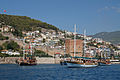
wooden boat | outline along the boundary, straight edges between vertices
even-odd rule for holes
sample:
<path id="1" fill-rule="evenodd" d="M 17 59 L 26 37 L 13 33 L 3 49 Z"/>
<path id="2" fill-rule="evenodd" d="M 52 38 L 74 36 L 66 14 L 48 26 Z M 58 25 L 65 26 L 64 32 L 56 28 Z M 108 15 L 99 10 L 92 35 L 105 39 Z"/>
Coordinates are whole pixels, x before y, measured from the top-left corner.
<path id="1" fill-rule="evenodd" d="M 67 66 L 72 68 L 79 67 L 87 67 L 85 68 L 90 67 L 97 67 L 98 65 L 98 64 L 97 60 L 93 59 L 95 60 L 87 59 L 83 58 L 85 59 L 82 58 L 78 59 L 80 58 L 76 58 L 75 60 L 67 61 Z"/>
<path id="2" fill-rule="evenodd" d="M 28 56 L 26 59 L 22 59 L 22 58 L 18 60 L 18 64 L 21 66 L 28 66 L 37 65 L 37 60 L 35 59 L 30 59 Z"/>
<path id="3" fill-rule="evenodd" d="M 34 49 L 31 43 L 30 41 L 29 49 L 25 50 L 27 48 L 23 47 L 23 58 L 18 59 L 17 62 L 20 66 L 28 66 L 37 65 L 37 61 L 34 55 L 35 55 L 33 49 Z M 25 39 L 24 37 L 23 41 L 24 47 L 25 45 Z M 32 38 L 31 37 L 31 39 L 32 39 Z"/>
<path id="4" fill-rule="evenodd" d="M 67 65 L 66 61 L 64 60 L 63 62 L 61 59 L 60 64 L 63 65 Z"/>
<path id="5" fill-rule="evenodd" d="M 67 65 L 67 61 L 70 61 L 70 59 L 63 59 L 65 60 L 60 60 L 60 64 L 63 65 Z"/>
<path id="6" fill-rule="evenodd" d="M 93 58 L 88 59 L 84 57 L 79 58 L 77 57 L 78 58 L 75 57 L 76 51 L 76 26 L 75 24 L 75 28 L 74 41 L 74 57 L 70 59 L 72 60 L 68 61 L 67 62 L 67 66 L 72 68 L 79 67 L 97 67 L 98 65 L 98 63 L 96 59 L 91 59 Z M 84 46 L 83 55 L 85 56 L 86 51 L 85 47 L 86 48 L 85 36 L 86 38 L 85 33 L 87 31 L 84 31 Z"/>
<path id="7" fill-rule="evenodd" d="M 117 60 L 110 60 L 111 64 L 120 64 L 120 60 L 116 59 Z"/>
<path id="8" fill-rule="evenodd" d="M 109 59 L 102 59 L 98 60 L 98 65 L 100 66 L 104 66 L 111 65 L 111 63 Z"/>

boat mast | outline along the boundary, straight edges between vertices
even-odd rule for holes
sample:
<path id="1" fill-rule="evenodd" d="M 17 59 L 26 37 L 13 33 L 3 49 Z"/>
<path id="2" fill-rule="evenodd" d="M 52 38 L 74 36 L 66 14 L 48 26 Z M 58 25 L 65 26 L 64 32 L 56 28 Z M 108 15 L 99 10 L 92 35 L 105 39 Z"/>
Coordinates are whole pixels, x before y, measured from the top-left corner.
<path id="1" fill-rule="evenodd" d="M 32 57 L 32 43 L 30 42 L 31 54 Z"/>
<path id="2" fill-rule="evenodd" d="M 64 60 L 65 58 L 65 42 L 64 44 Z"/>
<path id="3" fill-rule="evenodd" d="M 25 57 L 25 38 L 23 38 L 23 61 Z"/>
<path id="4" fill-rule="evenodd" d="M 33 44 L 32 46 L 33 39 L 33 35 L 31 34 L 30 46 L 30 51 L 32 57 L 33 54 Z"/>
<path id="5" fill-rule="evenodd" d="M 64 34 L 64 61 L 65 59 L 65 53 L 66 55 L 65 50 L 65 43 L 66 33 L 65 35 L 66 31 Z"/>
<path id="6" fill-rule="evenodd" d="M 75 58 L 76 50 L 76 23 L 74 26 L 74 56 Z"/>
<path id="7" fill-rule="evenodd" d="M 84 43 L 83 44 L 84 46 L 83 49 L 84 47 L 83 51 L 83 55 L 85 58 L 86 48 L 86 30 L 84 30 Z"/>

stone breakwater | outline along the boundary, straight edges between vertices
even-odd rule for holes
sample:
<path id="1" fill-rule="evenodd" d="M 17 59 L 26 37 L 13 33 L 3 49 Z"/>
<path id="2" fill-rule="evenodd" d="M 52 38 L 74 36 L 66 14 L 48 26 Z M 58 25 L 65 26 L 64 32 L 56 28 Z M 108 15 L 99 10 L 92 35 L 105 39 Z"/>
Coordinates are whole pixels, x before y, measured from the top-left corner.
<path id="1" fill-rule="evenodd" d="M 59 64 L 60 62 L 60 58 L 56 58 L 46 57 L 40 57 L 42 58 L 36 57 L 37 63 L 38 64 Z M 16 64 L 16 61 L 21 57 L 9 57 L 1 58 L 0 56 L 0 64 Z"/>

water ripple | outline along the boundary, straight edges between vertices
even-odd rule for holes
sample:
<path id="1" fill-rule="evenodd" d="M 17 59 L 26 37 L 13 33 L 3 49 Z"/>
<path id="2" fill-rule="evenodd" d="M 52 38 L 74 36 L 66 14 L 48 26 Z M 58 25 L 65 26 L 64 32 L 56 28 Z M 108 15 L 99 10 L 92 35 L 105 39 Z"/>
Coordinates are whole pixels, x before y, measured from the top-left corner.
<path id="1" fill-rule="evenodd" d="M 94 68 L 67 68 L 66 66 L 62 66 L 58 64 L 42 64 L 35 66 L 21 66 L 13 64 L 0 64 L 0 80 L 17 80 L 15 79 L 20 80 L 120 80 L 120 65 L 103 66 L 101 66 Z"/>

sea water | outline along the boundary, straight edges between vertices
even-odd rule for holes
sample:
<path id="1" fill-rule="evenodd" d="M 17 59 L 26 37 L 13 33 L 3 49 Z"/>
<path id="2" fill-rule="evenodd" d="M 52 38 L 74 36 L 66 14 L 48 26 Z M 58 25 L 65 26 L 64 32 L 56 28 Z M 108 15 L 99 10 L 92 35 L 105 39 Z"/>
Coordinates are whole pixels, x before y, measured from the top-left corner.
<path id="1" fill-rule="evenodd" d="M 58 64 L 41 64 L 34 66 L 20 66 L 16 64 L 0 64 L 0 80 L 120 80 L 120 64 L 117 64 L 109 66 L 100 66 L 93 68 L 67 68 L 67 66 L 62 66 Z"/>

